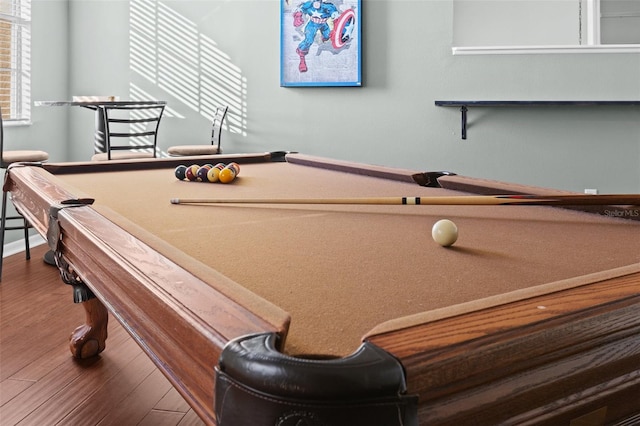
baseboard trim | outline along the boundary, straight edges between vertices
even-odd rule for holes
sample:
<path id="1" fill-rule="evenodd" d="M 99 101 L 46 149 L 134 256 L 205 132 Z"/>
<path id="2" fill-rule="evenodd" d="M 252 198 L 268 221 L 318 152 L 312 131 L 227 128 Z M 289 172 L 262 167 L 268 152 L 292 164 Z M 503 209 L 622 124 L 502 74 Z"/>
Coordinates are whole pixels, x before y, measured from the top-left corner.
<path id="1" fill-rule="evenodd" d="M 21 239 L 4 245 L 3 258 L 25 251 L 26 247 L 23 239 Z M 29 244 L 31 248 L 36 247 L 45 243 L 46 241 L 39 235 L 32 235 L 29 239 Z"/>

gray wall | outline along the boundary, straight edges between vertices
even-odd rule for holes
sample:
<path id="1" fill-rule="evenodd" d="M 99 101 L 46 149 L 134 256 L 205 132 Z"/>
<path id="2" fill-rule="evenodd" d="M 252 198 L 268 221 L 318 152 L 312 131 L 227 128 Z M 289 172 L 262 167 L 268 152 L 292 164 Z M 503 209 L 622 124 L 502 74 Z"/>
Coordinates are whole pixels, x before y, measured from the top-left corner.
<path id="1" fill-rule="evenodd" d="M 592 187 L 604 192 L 640 192 L 640 109 L 616 107 L 470 109 L 468 139 L 460 140 L 460 115 L 458 109 L 434 107 L 434 100 L 640 99 L 640 54 L 571 54 L 452 56 L 453 24 L 453 0 L 362 0 L 363 88 L 283 88 L 279 86 L 280 4 L 278 0 L 187 0 L 162 2 L 133 0 L 34 0 L 33 100 L 67 99 L 74 95 L 116 95 L 123 99 L 142 94 L 169 101 L 169 108 L 161 124 L 160 147 L 208 140 L 212 104 L 223 102 L 230 104 L 229 129 L 222 135 L 225 152 L 250 152 L 286 149 L 330 157 L 425 170 L 449 170 L 463 174 L 579 191 Z M 34 107 L 34 126 L 9 131 L 7 137 L 27 138 L 53 152 L 53 159 L 87 160 L 92 153 L 93 115 L 89 110 Z"/>

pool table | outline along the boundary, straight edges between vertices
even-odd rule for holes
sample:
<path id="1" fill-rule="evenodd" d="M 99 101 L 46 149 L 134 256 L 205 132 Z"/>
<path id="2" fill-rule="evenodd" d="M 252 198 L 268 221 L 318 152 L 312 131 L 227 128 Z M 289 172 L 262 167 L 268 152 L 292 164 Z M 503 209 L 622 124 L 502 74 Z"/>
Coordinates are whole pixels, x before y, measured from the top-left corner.
<path id="1" fill-rule="evenodd" d="M 508 206 L 296 204 L 170 204 L 171 198 L 305 198 L 503 194 L 562 194 L 566 192 L 457 175 L 450 172 L 429 172 L 360 164 L 293 153 L 268 153 L 101 162 L 22 164 L 8 170 L 4 189 L 11 192 L 15 204 L 54 249 L 63 280 L 73 286 L 74 300 L 84 306 L 87 320 L 71 334 L 70 345 L 74 357 L 93 357 L 105 349 L 107 317 L 117 318 L 205 422 L 221 426 L 304 425 L 343 426 L 544 424 L 549 425 L 593 425 L 640 422 L 640 206 Z M 239 163 L 241 172 L 231 184 L 192 182 L 176 179 L 173 171 L 177 164 Z M 440 247 L 431 238 L 431 226 L 442 217 L 453 220 L 459 228 L 459 239 L 452 247 Z"/>

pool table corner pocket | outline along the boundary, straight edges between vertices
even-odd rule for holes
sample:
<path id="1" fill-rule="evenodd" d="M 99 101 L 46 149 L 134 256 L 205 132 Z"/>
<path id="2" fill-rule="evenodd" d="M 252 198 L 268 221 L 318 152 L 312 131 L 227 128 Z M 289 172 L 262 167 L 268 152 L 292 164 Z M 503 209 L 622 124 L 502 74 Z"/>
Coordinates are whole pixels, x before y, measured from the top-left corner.
<path id="1" fill-rule="evenodd" d="M 230 342 L 222 352 L 216 372 L 215 412 L 218 416 L 218 425 L 284 426 L 302 424 L 317 426 L 369 426 L 373 424 L 383 424 L 387 426 L 417 426 L 417 396 L 406 395 L 406 385 L 403 368 L 395 358 L 373 344 L 363 343 L 355 353 L 344 358 L 330 359 L 314 359 L 291 357 L 276 350 L 277 337 L 273 332 L 240 337 Z"/>

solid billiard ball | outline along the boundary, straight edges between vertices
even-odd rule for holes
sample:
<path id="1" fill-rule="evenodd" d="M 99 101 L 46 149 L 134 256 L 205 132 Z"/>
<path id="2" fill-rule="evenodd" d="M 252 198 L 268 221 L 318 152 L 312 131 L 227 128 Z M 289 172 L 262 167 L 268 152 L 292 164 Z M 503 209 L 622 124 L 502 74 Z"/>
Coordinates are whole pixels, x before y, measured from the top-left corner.
<path id="1" fill-rule="evenodd" d="M 455 243 L 458 237 L 458 229 L 455 223 L 447 219 L 443 219 L 438 221 L 433 225 L 432 232 L 432 236 L 435 242 L 444 247 L 448 247 Z"/>
<path id="2" fill-rule="evenodd" d="M 207 174 L 207 181 L 213 183 L 218 182 L 220 171 L 226 166 L 222 163 L 218 163 L 209 170 Z"/>
<path id="3" fill-rule="evenodd" d="M 219 178 L 220 183 L 230 183 L 235 179 L 239 172 L 239 166 L 235 163 L 229 163 L 225 168 L 220 171 Z"/>
<path id="4" fill-rule="evenodd" d="M 185 165 L 180 165 L 176 167 L 174 171 L 175 177 L 179 180 L 184 180 L 186 176 L 186 172 L 187 168 Z"/>

